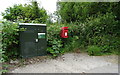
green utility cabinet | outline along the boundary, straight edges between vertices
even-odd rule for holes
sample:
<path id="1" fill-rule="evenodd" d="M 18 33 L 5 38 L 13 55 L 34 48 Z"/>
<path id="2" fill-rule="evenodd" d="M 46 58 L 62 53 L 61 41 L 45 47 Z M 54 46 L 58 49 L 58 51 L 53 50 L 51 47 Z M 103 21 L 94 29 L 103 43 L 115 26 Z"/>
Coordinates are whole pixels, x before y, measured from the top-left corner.
<path id="1" fill-rule="evenodd" d="M 20 28 L 24 28 L 25 30 L 24 31 L 20 31 L 20 56 L 24 58 L 32 57 L 36 56 L 40 56 L 48 54 L 47 53 L 46 48 L 47 50 L 47 46 L 46 33 L 46 24 L 40 24 L 26 23 L 19 23 Z"/>

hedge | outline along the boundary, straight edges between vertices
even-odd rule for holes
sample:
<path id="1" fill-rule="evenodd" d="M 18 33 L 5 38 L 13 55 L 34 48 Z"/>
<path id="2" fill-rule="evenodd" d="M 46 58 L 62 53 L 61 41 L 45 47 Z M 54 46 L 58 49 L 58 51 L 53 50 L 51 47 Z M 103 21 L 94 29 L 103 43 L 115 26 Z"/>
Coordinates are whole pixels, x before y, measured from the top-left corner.
<path id="1" fill-rule="evenodd" d="M 103 15 L 99 15 L 98 17 L 90 17 L 86 19 L 85 23 L 80 23 L 76 25 L 77 24 L 55 24 L 47 25 L 47 46 L 48 46 L 47 50 L 48 54 L 50 54 L 55 57 L 59 55 L 64 54 L 64 52 L 73 51 L 76 49 L 85 48 L 87 49 L 88 54 L 91 54 L 91 52 L 92 51 L 96 51 L 92 53 L 96 53 L 97 52 L 101 53 L 100 55 L 107 53 L 117 53 L 120 47 L 119 48 L 120 42 L 120 32 L 119 27 L 120 29 L 119 23 L 120 25 L 119 21 L 117 21 L 115 16 L 111 13 L 107 13 Z M 4 22 L 3 23 L 2 38 L 3 57 L 6 61 L 10 59 L 17 58 L 18 58 L 19 54 L 18 49 L 19 51 L 19 38 L 18 40 L 19 35 L 18 32 L 20 31 L 17 23 L 13 23 L 8 21 Z M 69 27 L 69 31 L 68 32 L 69 38 L 64 39 L 60 37 L 61 26 L 62 27 L 66 27 L 65 26 Z M 96 50 L 90 50 L 93 49 L 91 48 L 96 49 Z M 97 51 L 98 50 L 100 50 L 101 51 Z M 96 54 L 92 54 L 93 55 L 95 55 Z M 99 55 L 98 53 L 97 55 Z"/>

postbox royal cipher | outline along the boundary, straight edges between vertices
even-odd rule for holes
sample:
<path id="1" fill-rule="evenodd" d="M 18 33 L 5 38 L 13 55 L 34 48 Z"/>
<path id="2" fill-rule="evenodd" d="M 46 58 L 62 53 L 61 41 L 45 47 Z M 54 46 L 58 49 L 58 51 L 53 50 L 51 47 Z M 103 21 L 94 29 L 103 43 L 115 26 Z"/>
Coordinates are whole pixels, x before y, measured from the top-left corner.
<path id="1" fill-rule="evenodd" d="M 61 38 L 68 38 L 68 27 L 62 27 L 61 29 L 61 33 L 60 34 Z"/>

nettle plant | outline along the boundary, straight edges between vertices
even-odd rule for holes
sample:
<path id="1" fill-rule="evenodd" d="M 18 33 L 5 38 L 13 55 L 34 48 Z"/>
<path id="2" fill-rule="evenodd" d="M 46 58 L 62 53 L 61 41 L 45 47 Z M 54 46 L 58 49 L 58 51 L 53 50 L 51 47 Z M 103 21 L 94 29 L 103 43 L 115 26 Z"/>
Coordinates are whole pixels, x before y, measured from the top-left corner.
<path id="1" fill-rule="evenodd" d="M 62 45 L 63 42 L 59 35 L 60 35 L 60 28 L 63 26 L 59 25 L 50 25 L 52 26 L 47 26 L 47 44 L 48 48 L 47 49 L 48 53 L 53 54 L 51 55 L 55 57 L 58 56 L 60 54 L 64 53 L 64 51 L 62 49 L 63 43 Z"/>
<path id="2" fill-rule="evenodd" d="M 18 46 L 19 48 L 18 43 L 19 42 L 18 37 L 19 33 L 17 32 L 19 32 L 19 28 L 17 23 L 13 23 L 8 21 L 4 21 L 6 22 L 3 22 L 2 36 L 2 49 L 4 52 L 4 56 L 3 57 L 6 61 L 10 59 L 8 58 L 16 58 L 14 57 L 18 56 Z"/>
<path id="3" fill-rule="evenodd" d="M 53 55 L 55 57 L 59 55 L 64 53 L 65 52 L 61 49 L 63 45 L 61 40 L 54 40 L 52 41 L 48 41 L 51 43 L 51 47 L 48 47 L 47 51 Z"/>
<path id="4" fill-rule="evenodd" d="M 78 35 L 76 33 L 78 33 L 80 31 L 78 29 L 77 32 L 76 31 L 76 29 L 80 28 L 77 26 L 79 25 L 67 24 L 61 24 L 59 25 L 48 25 L 47 28 L 47 44 L 48 48 L 47 49 L 48 53 L 52 54 L 52 56 L 56 57 L 64 53 L 65 52 L 66 52 L 64 48 L 65 48 L 67 44 L 71 44 L 69 45 L 73 44 L 69 41 L 73 41 L 69 38 L 61 38 L 60 35 L 61 27 L 69 27 L 69 29 L 68 33 L 69 37 L 73 38 L 71 37 L 74 37 L 71 35 Z"/>

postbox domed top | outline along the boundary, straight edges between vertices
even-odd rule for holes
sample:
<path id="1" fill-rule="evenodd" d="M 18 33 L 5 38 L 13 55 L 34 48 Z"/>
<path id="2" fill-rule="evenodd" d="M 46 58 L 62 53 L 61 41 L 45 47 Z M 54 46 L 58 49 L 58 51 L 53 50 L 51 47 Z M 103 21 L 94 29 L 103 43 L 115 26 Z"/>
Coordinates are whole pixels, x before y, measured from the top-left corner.
<path id="1" fill-rule="evenodd" d="M 69 28 L 68 27 L 63 27 L 60 29 L 64 30 Z"/>

